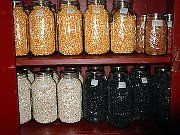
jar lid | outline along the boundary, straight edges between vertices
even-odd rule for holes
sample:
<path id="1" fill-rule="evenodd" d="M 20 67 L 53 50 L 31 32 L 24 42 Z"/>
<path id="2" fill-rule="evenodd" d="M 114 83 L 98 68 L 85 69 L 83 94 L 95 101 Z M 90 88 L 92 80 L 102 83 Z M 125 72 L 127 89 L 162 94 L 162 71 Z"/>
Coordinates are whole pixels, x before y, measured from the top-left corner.
<path id="1" fill-rule="evenodd" d="M 33 4 L 34 6 L 38 5 L 43 6 L 50 5 L 52 3 L 48 0 L 33 0 Z"/>
<path id="2" fill-rule="evenodd" d="M 55 71 L 55 67 L 41 67 L 41 71 L 51 71 L 49 72 Z"/>
<path id="3" fill-rule="evenodd" d="M 71 70 L 79 72 L 80 70 L 80 68 L 78 67 L 66 67 L 63 69 L 67 71 L 71 71 Z"/>
<path id="4" fill-rule="evenodd" d="M 164 17 L 164 14 L 160 13 L 155 13 L 153 14 L 147 14 L 148 17 L 156 17 L 154 18 L 160 17 Z"/>
<path id="5" fill-rule="evenodd" d="M 73 70 L 70 71 L 64 70 L 62 71 L 61 72 L 61 76 L 71 76 L 78 77 L 79 75 L 77 71 Z"/>
<path id="6" fill-rule="evenodd" d="M 35 75 L 51 75 L 51 72 L 49 71 L 39 71 L 35 72 Z"/>
<path id="7" fill-rule="evenodd" d="M 106 0 L 88 0 L 88 4 L 106 4 L 107 3 Z"/>
<path id="8" fill-rule="evenodd" d="M 25 4 L 20 0 L 13 0 L 13 7 L 19 6 L 23 6 Z"/>

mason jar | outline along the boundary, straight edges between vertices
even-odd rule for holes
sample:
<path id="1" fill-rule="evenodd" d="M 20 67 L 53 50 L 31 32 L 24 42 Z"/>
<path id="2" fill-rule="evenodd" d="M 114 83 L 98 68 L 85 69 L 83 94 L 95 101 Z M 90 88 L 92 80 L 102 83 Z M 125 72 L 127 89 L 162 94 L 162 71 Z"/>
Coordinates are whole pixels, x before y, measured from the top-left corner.
<path id="1" fill-rule="evenodd" d="M 84 25 L 85 43 L 85 51 L 89 54 L 102 54 L 107 53 L 110 49 L 110 35 L 109 18 L 109 14 L 107 10 L 106 9 L 106 0 L 88 0 L 88 6 L 86 11 L 84 15 Z"/>
<path id="2" fill-rule="evenodd" d="M 98 122 L 102 122 L 107 120 L 108 108 L 108 85 L 107 81 L 104 76 L 104 72 L 96 70 L 88 70 L 86 73 L 86 77 L 84 82 L 83 91 L 83 104 L 84 114 L 83 112 L 85 119 L 86 119 L 91 122 L 97 123 Z"/>
<path id="3" fill-rule="evenodd" d="M 81 83 L 79 79 L 79 75 L 78 72 L 70 71 L 62 71 L 61 74 L 61 78 L 57 86 L 58 100 L 58 114 L 61 121 L 65 123 L 75 123 L 80 121 L 81 120 L 82 112 L 82 87 Z"/>
<path id="4" fill-rule="evenodd" d="M 42 55 L 49 55 L 55 52 L 55 25 L 53 12 L 50 10 L 49 5 L 50 7 L 50 2 L 47 0 L 34 0 L 33 3 L 33 9 L 30 14 L 29 16 L 29 20 L 30 38 L 30 49 L 33 55 L 37 56 Z"/>
<path id="5" fill-rule="evenodd" d="M 135 13 L 132 9 L 132 5 L 131 0 L 115 0 L 114 3 L 114 7 L 112 13 L 113 19 L 112 17 L 111 28 L 111 51 L 115 53 L 121 53 L 125 54 L 127 53 L 131 53 L 135 50 L 136 40 L 136 17 Z"/>
<path id="6" fill-rule="evenodd" d="M 146 42 L 145 49 L 146 53 L 150 55 L 159 55 L 166 54 L 167 44 L 167 24 L 164 18 L 163 14 L 156 13 L 154 14 L 149 14 L 147 15 L 146 28 L 146 35 L 145 40 L 146 38 L 145 44 Z"/>
<path id="7" fill-rule="evenodd" d="M 27 55 L 29 51 L 28 40 L 28 17 L 25 11 L 24 10 L 24 5 L 22 1 L 18 0 L 13 0 L 13 9 L 14 25 L 15 42 L 16 57 L 17 56 L 22 56 Z"/>
<path id="8" fill-rule="evenodd" d="M 31 112 L 31 84 L 27 77 L 27 72 L 23 71 L 18 71 L 17 74 L 17 78 L 18 92 L 19 108 L 20 120 L 20 124 L 23 124 L 31 120 L 32 117 Z"/>
<path id="9" fill-rule="evenodd" d="M 33 110 L 33 117 L 37 122 L 45 124 L 48 123 L 50 123 L 56 120 L 57 118 L 57 99 L 56 88 L 56 84 L 52 77 L 51 73 L 50 72 L 46 72 L 40 71 L 42 72 L 37 72 L 35 75 L 35 79 L 32 85 L 32 92 Z"/>

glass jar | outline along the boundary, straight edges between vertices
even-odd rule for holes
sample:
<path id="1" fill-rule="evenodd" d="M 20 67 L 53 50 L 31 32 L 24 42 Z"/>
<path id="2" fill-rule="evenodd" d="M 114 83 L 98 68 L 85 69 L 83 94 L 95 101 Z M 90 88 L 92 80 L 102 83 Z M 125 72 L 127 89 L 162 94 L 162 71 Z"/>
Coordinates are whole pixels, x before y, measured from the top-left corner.
<path id="1" fill-rule="evenodd" d="M 30 49 L 34 56 L 43 55 L 49 55 L 55 52 L 55 29 L 54 16 L 52 11 L 50 10 L 49 5 L 50 7 L 50 2 L 47 0 L 34 0 L 33 3 L 33 9 L 29 16 L 29 20 L 30 38 Z"/>
<path id="2" fill-rule="evenodd" d="M 79 4 L 77 0 L 61 0 L 61 6 L 60 10 L 57 15 L 58 33 L 59 51 L 61 53 L 65 55 L 78 55 L 83 51 L 82 28 L 82 15 L 78 7 Z"/>
<path id="3" fill-rule="evenodd" d="M 42 71 L 46 72 L 47 71 L 51 73 L 53 79 L 56 83 L 57 84 L 59 80 L 59 77 L 56 72 L 56 68 L 54 67 L 42 67 L 41 70 Z"/>
<path id="4" fill-rule="evenodd" d="M 37 122 L 45 124 L 48 123 L 50 123 L 56 120 L 57 118 L 57 101 L 56 88 L 56 84 L 54 80 L 53 81 L 52 76 L 50 72 L 37 72 L 35 75 L 35 79 L 32 85 L 32 92 L 33 110 L 33 117 Z"/>
<path id="5" fill-rule="evenodd" d="M 14 0 L 13 3 L 13 9 L 14 25 L 15 42 L 16 56 L 22 56 L 27 55 L 29 51 L 28 42 L 28 17 L 24 10 L 23 5 L 23 3 L 19 0 Z"/>
<path id="6" fill-rule="evenodd" d="M 145 51 L 145 29 L 146 17 L 148 16 L 144 15 L 141 15 L 143 16 L 138 16 L 137 19 L 137 28 L 136 26 L 137 30 L 137 34 L 136 43 L 136 47 L 135 51 L 138 53 L 144 53 Z"/>
<path id="7" fill-rule="evenodd" d="M 17 73 L 17 77 L 18 91 L 19 107 L 20 120 L 20 124 L 23 124 L 31 120 L 32 117 L 31 112 L 31 84 L 27 77 L 27 73 L 24 71 L 18 71 Z"/>
<path id="8" fill-rule="evenodd" d="M 151 83 L 150 76 L 146 70 L 146 68 L 145 66 L 142 66 L 134 68 L 129 77 L 130 79 L 131 84 L 130 85 L 132 93 L 132 105 L 133 119 L 136 120 L 146 120 L 150 119 L 151 115 L 151 86 L 150 88 Z"/>
<path id="9" fill-rule="evenodd" d="M 133 10 L 132 9 L 132 4 L 130 0 L 119 0 L 115 2 L 115 5 L 113 11 L 113 18 L 111 24 L 111 51 L 115 53 L 131 53 L 135 50 L 136 38 L 136 16 Z"/>
<path id="10" fill-rule="evenodd" d="M 169 16 L 167 16 L 168 30 L 168 46 L 167 51 L 170 55 L 172 53 L 173 39 L 173 21 L 172 14 L 166 14 Z"/>
<path id="11" fill-rule="evenodd" d="M 61 74 L 61 78 L 57 86 L 58 100 L 58 111 L 59 117 L 62 122 L 69 123 L 75 123 L 80 121 L 81 120 L 82 112 L 82 88 L 81 83 L 78 77 L 79 77 L 78 72 L 70 71 L 62 71 Z"/>
<path id="12" fill-rule="evenodd" d="M 107 10 L 106 9 L 106 1 L 104 0 L 88 0 L 88 7 L 84 15 L 84 20 L 85 38 L 85 51 L 89 54 L 103 54 L 108 52 L 110 48 L 110 40 L 109 21 L 109 14 Z"/>
<path id="13" fill-rule="evenodd" d="M 149 14 L 147 15 L 146 28 L 146 35 L 145 40 L 146 38 L 145 44 L 146 42 L 145 49 L 146 53 L 150 55 L 161 55 L 166 53 L 167 37 L 167 24 L 165 20 L 163 15 L 161 14 L 156 13 L 154 14 Z"/>
<path id="14" fill-rule="evenodd" d="M 86 77 L 84 82 L 83 91 L 83 102 L 84 116 L 88 121 L 96 123 L 97 122 L 102 122 L 107 120 L 108 106 L 108 85 L 107 81 L 104 77 L 104 73 L 100 71 L 94 70 L 90 70 L 86 72 Z"/>
<path id="15" fill-rule="evenodd" d="M 153 80 L 153 90 L 155 93 L 153 99 L 155 102 L 154 106 L 155 114 L 156 119 L 158 123 L 163 124 L 168 124 L 168 123 L 170 119 L 170 95 L 171 91 L 170 77 L 170 68 L 168 67 L 162 66 L 160 67 L 156 67 L 155 70 L 155 74 Z"/>
<path id="16" fill-rule="evenodd" d="M 18 71 L 22 71 L 27 72 L 27 76 L 29 81 L 32 83 L 33 82 L 35 78 L 34 73 L 33 73 L 31 68 L 27 67 L 21 67 L 16 69 L 20 70 Z"/>
<path id="17" fill-rule="evenodd" d="M 109 81 L 109 100 L 108 122 L 113 125 L 120 128 L 123 128 L 127 126 L 132 122 L 131 107 L 131 93 L 129 85 L 128 75 L 126 73 L 125 67 L 121 66 L 123 67 L 118 66 L 120 67 L 116 68 L 114 72 L 111 71 L 112 78 Z"/>

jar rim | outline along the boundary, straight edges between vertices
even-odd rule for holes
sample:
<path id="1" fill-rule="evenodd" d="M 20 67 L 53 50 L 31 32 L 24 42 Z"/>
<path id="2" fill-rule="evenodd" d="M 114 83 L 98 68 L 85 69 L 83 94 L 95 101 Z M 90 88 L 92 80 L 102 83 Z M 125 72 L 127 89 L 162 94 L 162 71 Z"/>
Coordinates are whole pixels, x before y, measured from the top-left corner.
<path id="1" fill-rule="evenodd" d="M 33 6 L 39 5 L 42 6 L 50 5 L 51 3 L 51 1 L 47 0 L 33 0 Z"/>

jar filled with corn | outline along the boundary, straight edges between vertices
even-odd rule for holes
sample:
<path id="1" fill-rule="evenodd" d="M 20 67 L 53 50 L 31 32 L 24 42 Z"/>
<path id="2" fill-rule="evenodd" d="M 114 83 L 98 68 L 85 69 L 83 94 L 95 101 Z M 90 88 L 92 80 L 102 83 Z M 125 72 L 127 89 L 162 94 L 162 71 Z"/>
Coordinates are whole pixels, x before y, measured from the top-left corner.
<path id="1" fill-rule="evenodd" d="M 58 31 L 59 52 L 65 55 L 76 55 L 80 54 L 83 50 L 82 31 L 82 15 L 79 9 L 79 4 L 78 0 L 61 0 L 60 9 L 60 10 L 57 15 L 57 19 Z"/>
<path id="2" fill-rule="evenodd" d="M 23 3 L 19 0 L 14 0 L 13 3 L 13 10 L 14 22 L 14 26 L 15 42 L 16 56 L 22 56 L 27 55 L 29 51 L 28 42 L 28 17 L 25 11 L 24 12 Z"/>
<path id="3" fill-rule="evenodd" d="M 50 10 L 49 5 L 50 7 L 50 2 L 47 0 L 34 0 L 33 3 L 33 9 L 31 13 L 30 12 L 29 20 L 30 38 L 30 49 L 32 53 L 36 56 L 41 55 L 48 55 L 52 54 L 55 50 L 55 28 L 54 17 L 53 12 Z"/>
<path id="4" fill-rule="evenodd" d="M 110 41 L 109 22 L 109 14 L 107 10 L 106 9 L 106 1 L 104 0 L 88 0 L 88 7 L 84 15 L 85 39 L 85 51 L 89 54 L 103 54 L 108 52 L 110 48 Z"/>
<path id="5" fill-rule="evenodd" d="M 112 12 L 113 14 L 113 16 L 111 24 L 111 51 L 115 53 L 119 53 L 124 54 L 131 53 L 134 51 L 136 42 L 136 16 L 133 10 L 132 9 L 132 5 L 131 0 L 114 0 L 114 8 Z"/>

